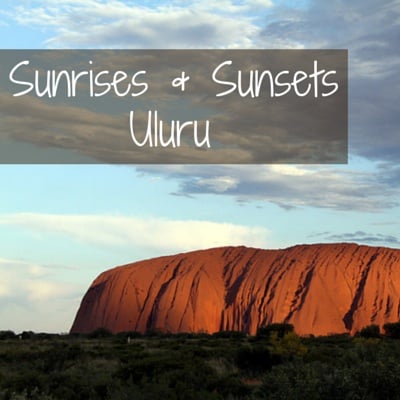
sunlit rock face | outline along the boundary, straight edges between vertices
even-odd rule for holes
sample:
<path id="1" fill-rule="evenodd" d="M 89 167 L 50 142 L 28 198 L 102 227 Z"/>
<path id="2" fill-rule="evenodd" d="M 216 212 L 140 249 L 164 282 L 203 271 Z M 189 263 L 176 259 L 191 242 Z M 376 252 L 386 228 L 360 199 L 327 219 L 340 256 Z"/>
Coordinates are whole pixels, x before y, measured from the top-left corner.
<path id="1" fill-rule="evenodd" d="M 160 330 L 166 332 L 214 332 L 228 330 L 240 330 L 254 335 L 258 327 L 275 322 L 285 322 L 293 324 L 297 333 L 320 335 L 348 332 L 354 333 L 367 325 L 398 321 L 400 313 L 400 250 L 340 243 L 329 244 L 301 245 L 282 250 L 269 250 L 241 247 L 225 247 L 168 256 L 137 262 L 105 271 L 96 278 L 83 298 L 70 332 L 88 333 L 99 327 L 104 327 L 114 332 Z"/>

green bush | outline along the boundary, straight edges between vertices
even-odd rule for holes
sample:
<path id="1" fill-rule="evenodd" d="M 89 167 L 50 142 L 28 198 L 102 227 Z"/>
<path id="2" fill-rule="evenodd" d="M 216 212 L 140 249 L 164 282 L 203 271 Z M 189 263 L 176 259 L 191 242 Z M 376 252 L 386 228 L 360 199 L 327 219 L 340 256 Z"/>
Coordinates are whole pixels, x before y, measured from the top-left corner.
<path id="1" fill-rule="evenodd" d="M 359 335 L 360 337 L 369 338 L 381 338 L 380 329 L 378 325 L 370 325 L 361 329 L 360 333 L 359 331 Z"/>
<path id="2" fill-rule="evenodd" d="M 304 356 L 307 352 L 307 348 L 302 342 L 301 338 L 293 332 L 289 332 L 281 338 L 274 336 L 271 337 L 269 341 L 271 352 L 287 359 L 290 359 L 294 357 L 300 357 Z"/>
<path id="3" fill-rule="evenodd" d="M 17 336 L 13 331 L 9 330 L 3 330 L 5 331 L 0 331 L 0 340 L 4 340 L 13 339 L 17 337 Z"/>
<path id="4" fill-rule="evenodd" d="M 106 329 L 108 328 L 100 327 L 91 332 L 88 336 L 89 338 L 94 339 L 101 338 L 105 338 L 112 337 L 113 335 L 113 334 L 110 330 Z"/>
<path id="5" fill-rule="evenodd" d="M 258 338 L 269 338 L 272 336 L 277 336 L 278 338 L 282 338 L 289 333 L 294 332 L 294 327 L 292 324 L 284 323 L 274 323 L 269 325 L 258 328 L 256 336 Z"/>
<path id="6" fill-rule="evenodd" d="M 248 374 L 254 376 L 269 370 L 272 366 L 281 362 L 281 358 L 277 355 L 272 355 L 268 348 L 264 346 L 257 345 L 252 347 L 248 346 L 244 346 L 239 349 L 236 354 L 235 358 L 235 362 L 238 368 L 242 370 Z"/>
<path id="7" fill-rule="evenodd" d="M 392 323 L 387 323 L 383 325 L 383 328 L 387 337 L 398 339 L 400 338 L 400 322 L 396 322 Z"/>
<path id="8" fill-rule="evenodd" d="M 247 337 L 246 336 L 246 333 L 239 331 L 221 331 L 217 332 L 216 331 L 213 335 L 212 333 L 212 337 L 219 338 L 234 338 L 238 339 Z"/>

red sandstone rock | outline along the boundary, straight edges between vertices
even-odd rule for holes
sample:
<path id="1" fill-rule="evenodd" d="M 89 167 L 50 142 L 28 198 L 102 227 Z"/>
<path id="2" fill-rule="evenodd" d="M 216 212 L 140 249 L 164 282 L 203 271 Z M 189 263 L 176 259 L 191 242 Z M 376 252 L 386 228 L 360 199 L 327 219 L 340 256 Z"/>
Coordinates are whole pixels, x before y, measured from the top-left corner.
<path id="1" fill-rule="evenodd" d="M 158 329 L 167 332 L 215 332 L 223 330 L 238 330 L 254 334 L 258 327 L 275 322 L 285 322 L 293 324 L 297 333 L 320 335 L 348 332 L 353 333 L 367 325 L 398 321 L 400 317 L 400 250 L 378 247 L 361 246 L 354 244 L 322 244 L 318 245 L 301 245 L 282 250 L 265 250 L 242 247 L 224 247 L 163 257 L 142 261 L 105 271 L 96 278 L 83 299 L 70 332 L 88 333 L 99 327 L 104 327 L 114 332 Z"/>

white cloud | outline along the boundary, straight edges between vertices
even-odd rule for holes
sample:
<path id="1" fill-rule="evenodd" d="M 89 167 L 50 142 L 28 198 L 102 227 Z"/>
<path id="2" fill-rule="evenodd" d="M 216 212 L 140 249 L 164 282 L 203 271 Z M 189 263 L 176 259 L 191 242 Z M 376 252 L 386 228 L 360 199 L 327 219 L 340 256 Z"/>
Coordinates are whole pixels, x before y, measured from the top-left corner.
<path id="1" fill-rule="evenodd" d="M 106 47 L 129 48 L 236 48 L 253 47 L 261 28 L 254 22 L 262 13 L 273 5 L 270 0 L 258 0 L 234 2 L 229 0 L 221 1 L 184 1 L 167 2 L 158 5 L 127 3 L 120 1 L 79 1 L 55 2 L 50 0 L 35 1 L 29 6 L 21 5 L 15 9 L 14 18 L 18 23 L 31 26 L 36 26 L 52 31 L 52 37 L 46 42 L 49 47 L 61 48 L 72 47 L 89 48 Z"/>
<path id="2" fill-rule="evenodd" d="M 49 267 L 26 261 L 20 260 L 0 259 L 0 268 L 2 279 L 0 286 L 0 297 L 24 297 L 29 300 L 38 300 L 45 301 L 64 296 L 68 296 L 73 288 L 72 286 L 57 281 L 56 272 Z"/>
<path id="3" fill-rule="evenodd" d="M 26 287 L 28 295 L 29 300 L 34 301 L 47 301 L 53 299 L 57 299 L 61 295 L 68 293 L 64 284 L 59 283 L 51 282 L 40 280 L 32 280 L 27 283 Z"/>
<path id="4" fill-rule="evenodd" d="M 288 209 L 295 207 L 311 207 L 350 211 L 375 212 L 398 205 L 399 191 L 397 183 L 393 185 L 394 178 L 398 182 L 397 175 L 392 179 L 382 180 L 382 170 L 372 165 L 370 171 L 363 170 L 359 167 L 346 165 L 341 166 L 307 165 L 302 166 L 280 165 L 246 165 L 196 166 L 188 165 L 180 169 L 176 166 L 141 166 L 138 171 L 145 173 L 169 176 L 180 181 L 180 194 L 185 195 L 218 194 L 233 196 L 240 200 L 256 200 L 267 201 Z M 225 190 L 223 184 L 227 180 L 229 176 L 229 182 L 235 182 Z"/>
<path id="5" fill-rule="evenodd" d="M 271 7 L 273 6 L 273 2 L 270 0 L 250 0 L 246 3 L 251 7 L 261 8 L 264 7 Z"/>
<path id="6" fill-rule="evenodd" d="M 236 187 L 238 183 L 237 179 L 234 178 L 229 176 L 219 176 L 221 177 L 203 178 L 199 179 L 197 182 L 198 185 L 204 187 L 209 188 L 215 192 L 218 193 L 222 193 L 227 191 Z"/>
<path id="7" fill-rule="evenodd" d="M 227 223 L 197 220 L 174 220 L 162 218 L 146 218 L 103 215 L 68 215 L 24 213 L 0 214 L 0 225 L 6 225 L 19 226 L 40 233 L 59 233 L 79 241 L 109 246 L 134 246 L 138 248 L 151 249 L 158 254 L 169 252 L 186 251 L 203 248 L 207 248 L 228 245 L 245 245 L 259 247 L 267 246 L 268 232 L 266 228 L 259 226 L 252 227 Z"/>
<path id="8" fill-rule="evenodd" d="M 297 176 L 301 176 L 308 175 L 312 173 L 310 170 L 300 166 L 283 165 L 285 164 L 280 165 L 276 164 L 278 165 L 273 165 L 269 166 L 269 170 L 272 172 L 282 175 Z"/>
<path id="9" fill-rule="evenodd" d="M 86 288 L 80 287 L 61 280 L 58 276 L 59 270 L 35 263 L 22 260 L 8 259 L 2 258 L 0 262 L 0 273 L 1 277 L 0 288 L 0 329 L 9 329 L 19 332 L 26 330 L 55 332 L 68 331 L 83 292 Z"/>

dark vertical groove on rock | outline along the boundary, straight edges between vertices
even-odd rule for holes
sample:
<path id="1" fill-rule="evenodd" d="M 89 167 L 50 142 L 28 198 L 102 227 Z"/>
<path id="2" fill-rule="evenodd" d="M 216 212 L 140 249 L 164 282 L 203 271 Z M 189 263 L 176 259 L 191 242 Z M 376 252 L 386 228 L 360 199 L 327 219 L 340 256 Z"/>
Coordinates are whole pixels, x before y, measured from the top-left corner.
<path id="1" fill-rule="evenodd" d="M 155 298 L 151 311 L 147 320 L 146 325 L 147 330 L 149 330 L 153 328 L 153 323 L 158 311 L 161 300 L 170 283 L 176 279 L 179 269 L 182 264 L 184 260 L 180 260 L 174 269 L 172 273 L 172 276 L 167 281 L 162 284 Z"/>
<path id="2" fill-rule="evenodd" d="M 293 307 L 291 309 L 289 313 L 285 319 L 284 322 L 288 322 L 295 312 L 301 308 L 305 301 L 314 272 L 314 265 L 312 265 L 306 273 L 304 280 L 298 288 L 295 294 Z"/>
<path id="3" fill-rule="evenodd" d="M 374 253 L 366 265 L 362 272 L 361 278 L 357 288 L 350 308 L 343 318 L 343 321 L 347 330 L 351 330 L 353 325 L 353 318 L 354 314 L 358 307 L 363 294 L 366 282 L 372 263 L 376 259 L 378 254 Z"/>

